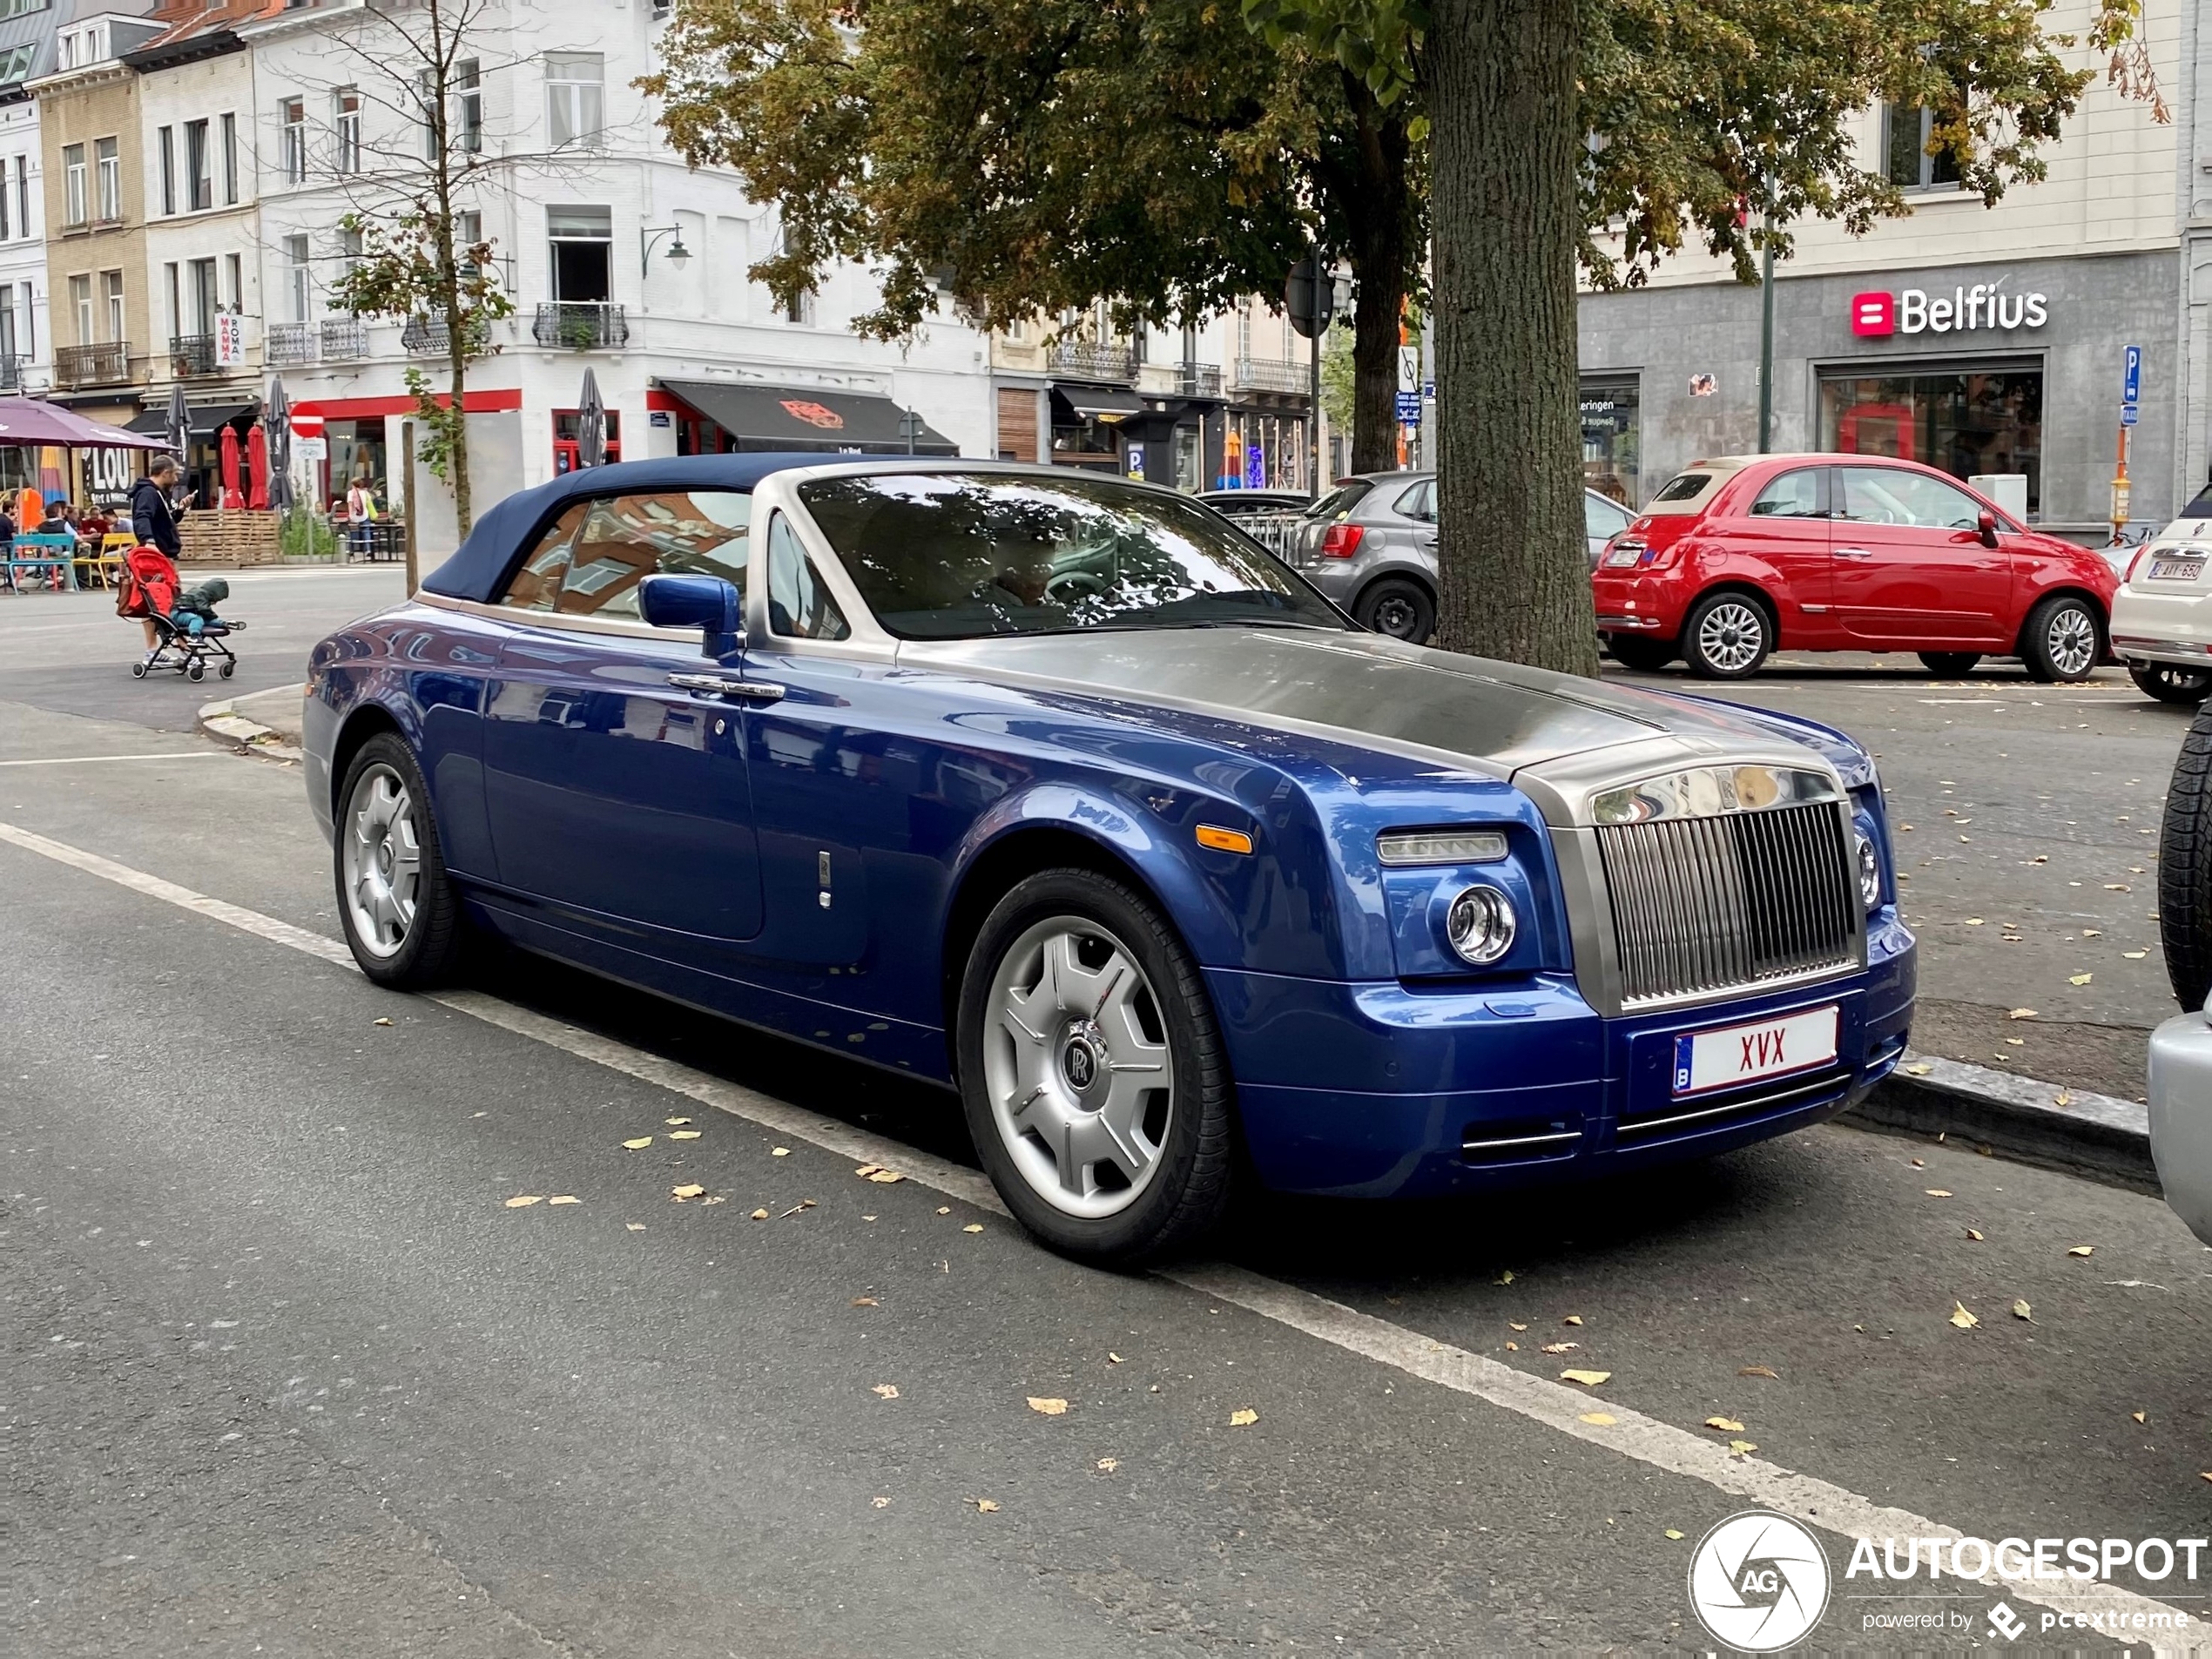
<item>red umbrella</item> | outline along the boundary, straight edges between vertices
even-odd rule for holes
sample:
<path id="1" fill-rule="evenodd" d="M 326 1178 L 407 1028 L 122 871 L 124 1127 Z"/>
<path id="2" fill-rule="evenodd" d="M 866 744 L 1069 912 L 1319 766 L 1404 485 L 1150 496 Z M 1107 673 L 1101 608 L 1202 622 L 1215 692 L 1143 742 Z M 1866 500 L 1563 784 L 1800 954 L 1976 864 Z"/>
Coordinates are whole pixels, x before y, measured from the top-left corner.
<path id="1" fill-rule="evenodd" d="M 250 493 L 247 506 L 253 510 L 265 510 L 269 507 L 268 490 L 269 467 L 267 435 L 264 426 L 258 422 L 249 430 L 247 446 L 250 475 Z"/>
<path id="2" fill-rule="evenodd" d="M 220 469 L 222 482 L 221 503 L 226 509 L 244 506 L 244 496 L 240 486 L 240 451 L 236 428 L 226 424 L 221 428 L 220 447 Z"/>

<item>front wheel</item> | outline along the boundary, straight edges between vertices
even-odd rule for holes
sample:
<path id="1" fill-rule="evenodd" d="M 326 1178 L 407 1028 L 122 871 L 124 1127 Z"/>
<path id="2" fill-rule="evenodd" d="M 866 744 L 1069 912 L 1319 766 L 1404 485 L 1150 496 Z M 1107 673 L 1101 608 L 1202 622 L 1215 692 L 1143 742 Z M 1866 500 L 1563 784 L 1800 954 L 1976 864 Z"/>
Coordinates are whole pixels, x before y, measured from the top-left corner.
<path id="1" fill-rule="evenodd" d="M 1970 673 L 1980 660 L 1980 653 L 1963 652 L 1920 652 L 1919 656 L 1925 667 L 1932 674 L 1941 678 L 1961 678 Z"/>
<path id="2" fill-rule="evenodd" d="M 1418 583 L 1406 579 L 1389 578 L 1375 583 L 1361 595 L 1355 611 L 1356 619 L 1375 632 L 1417 644 L 1425 643 L 1434 631 L 1435 611 L 1433 601 Z"/>
<path id="3" fill-rule="evenodd" d="M 426 786 L 410 750 L 397 735 L 388 732 L 369 738 L 349 764 L 341 793 L 333 855 L 340 914 L 349 948 L 367 977 L 388 988 L 411 990 L 435 986 L 448 978 L 457 964 L 462 934 L 460 900 L 445 867 Z"/>
<path id="4" fill-rule="evenodd" d="M 2176 664 L 2159 663 L 2129 664 L 2128 671 L 2137 687 L 2147 695 L 2161 702 L 2180 705 L 2191 705 L 2202 703 L 2212 690 L 2212 673 Z"/>
<path id="5" fill-rule="evenodd" d="M 1197 1239 L 1220 1219 L 1230 1197 L 1234 1152 L 1231 1078 L 1217 1025 L 1197 969 L 1170 927 L 1146 900 L 1122 882 L 1086 869 L 1050 869 L 1021 881 L 984 921 L 964 971 L 958 1016 L 959 1080 L 970 1131 L 984 1168 L 1016 1219 L 1054 1251 L 1101 1265 L 1131 1266 L 1172 1253 Z"/>
<path id="6" fill-rule="evenodd" d="M 1608 649 L 1614 658 L 1624 667 L 1638 672 L 1655 673 L 1663 671 L 1679 653 L 1675 641 L 1639 636 L 1628 636 L 1615 633 L 1607 636 Z"/>
<path id="7" fill-rule="evenodd" d="M 1757 671 L 1772 648 L 1771 625 L 1764 606 L 1757 600 L 1740 591 L 1723 591 L 1706 596 L 1693 607 L 1686 619 L 1681 642 L 1683 656 L 1693 672 L 1703 678 L 1718 679 L 1747 678 Z"/>
<path id="8" fill-rule="evenodd" d="M 2033 678 L 2044 683 L 2078 681 L 2088 677 L 2102 652 L 2101 617 L 2088 601 L 2073 595 L 2053 595 L 2043 599 L 2033 609 L 2022 631 L 2020 656 Z"/>

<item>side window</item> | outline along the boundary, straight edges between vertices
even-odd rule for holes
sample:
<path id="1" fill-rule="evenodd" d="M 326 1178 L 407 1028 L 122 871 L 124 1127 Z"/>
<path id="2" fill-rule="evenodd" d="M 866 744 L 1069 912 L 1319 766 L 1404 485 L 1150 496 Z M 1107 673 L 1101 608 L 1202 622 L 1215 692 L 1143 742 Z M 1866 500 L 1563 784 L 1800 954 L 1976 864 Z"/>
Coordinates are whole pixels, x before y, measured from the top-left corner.
<path id="1" fill-rule="evenodd" d="M 1856 522 L 1939 529 L 1971 529 L 1977 528 L 1980 509 L 1972 497 L 1943 481 L 1900 469 L 1857 467 L 1842 469 L 1845 516 Z"/>
<path id="2" fill-rule="evenodd" d="M 838 641 L 849 636 L 851 630 L 786 516 L 779 513 L 772 523 L 768 536 L 768 604 L 771 632 L 787 637 Z"/>
<path id="3" fill-rule="evenodd" d="M 1433 483 L 1430 481 L 1424 480 L 1400 495 L 1393 504 L 1395 511 L 1404 516 L 1416 521 L 1427 522 L 1434 517 Z"/>
<path id="4" fill-rule="evenodd" d="M 1822 469 L 1803 469 L 1780 474 L 1762 490 L 1750 509 L 1752 516 L 1802 518 L 1827 516 L 1822 496 Z"/>
<path id="5" fill-rule="evenodd" d="M 674 490 L 605 497 L 575 503 L 545 532 L 514 577 L 500 603 L 510 607 L 563 614 L 636 618 L 638 615 L 637 589 L 644 576 L 661 573 L 718 575 L 745 592 L 752 496 L 733 491 Z"/>
<path id="6" fill-rule="evenodd" d="M 1585 509 L 1586 536 L 1608 539 L 1624 529 L 1632 520 L 1626 511 L 1607 500 L 1585 490 L 1583 497 Z"/>

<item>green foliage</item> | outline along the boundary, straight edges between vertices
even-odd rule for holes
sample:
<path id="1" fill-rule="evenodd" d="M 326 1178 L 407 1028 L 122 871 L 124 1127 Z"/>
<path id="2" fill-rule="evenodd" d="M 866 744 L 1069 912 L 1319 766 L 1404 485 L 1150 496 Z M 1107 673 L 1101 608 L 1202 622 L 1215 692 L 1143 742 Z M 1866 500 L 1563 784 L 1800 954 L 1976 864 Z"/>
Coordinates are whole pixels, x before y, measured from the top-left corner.
<path id="1" fill-rule="evenodd" d="M 465 452 L 465 417 L 459 402 L 448 397 L 442 400 L 432 391 L 428 376 L 419 368 L 410 365 L 405 372 L 405 386 L 415 404 L 415 418 L 421 424 L 415 441 L 415 455 L 419 462 L 442 482 L 451 484 L 454 457 Z"/>
<path id="2" fill-rule="evenodd" d="M 330 285 L 330 309 L 354 314 L 402 318 L 428 316 L 448 326 L 449 344 L 459 347 L 465 361 L 489 354 L 489 323 L 512 314 L 515 304 L 498 282 L 491 242 L 456 243 L 453 219 L 433 210 L 408 210 L 390 217 L 353 212 L 341 217 L 341 227 L 361 237 L 362 253 Z"/>
<path id="3" fill-rule="evenodd" d="M 1332 324 L 1323 336 L 1320 375 L 1322 408 L 1332 429 L 1343 430 L 1352 423 L 1355 391 L 1354 340 L 1352 329 L 1340 321 Z"/>
<path id="4" fill-rule="evenodd" d="M 287 558 L 312 559 L 334 556 L 338 550 L 337 536 L 327 519 L 311 509 L 301 505 L 283 515 L 279 527 L 280 550 Z"/>

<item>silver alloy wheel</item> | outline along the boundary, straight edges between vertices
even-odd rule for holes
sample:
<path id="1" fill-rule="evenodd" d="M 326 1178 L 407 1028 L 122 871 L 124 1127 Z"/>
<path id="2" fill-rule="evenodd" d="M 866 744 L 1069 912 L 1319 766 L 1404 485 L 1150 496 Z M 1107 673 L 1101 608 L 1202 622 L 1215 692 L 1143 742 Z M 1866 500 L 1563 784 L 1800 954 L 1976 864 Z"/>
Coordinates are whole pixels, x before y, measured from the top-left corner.
<path id="1" fill-rule="evenodd" d="M 1723 672 L 1740 672 L 1756 664 L 1764 651 L 1764 617 L 1749 601 L 1726 600 L 1711 607 L 1700 621 L 1696 637 L 1699 651 L 1708 664 Z"/>
<path id="2" fill-rule="evenodd" d="M 1410 639 L 1417 620 L 1417 612 L 1413 602 L 1400 595 L 1393 594 L 1386 597 L 1378 603 L 1373 611 L 1373 626 L 1377 631 L 1399 639 Z"/>
<path id="3" fill-rule="evenodd" d="M 354 785 L 343 819 L 344 897 L 355 934 L 365 949 L 381 960 L 396 955 L 405 944 L 416 914 L 420 894 L 421 850 L 409 790 L 404 779 L 389 765 L 379 762 L 364 771 Z"/>
<path id="4" fill-rule="evenodd" d="M 1004 952 L 993 975 L 983 1036 L 984 1082 L 994 1123 L 1018 1171 L 1040 1198 L 1067 1215 L 1091 1220 L 1113 1217 L 1136 1202 L 1157 1172 L 1174 1109 L 1174 1064 L 1157 1000 L 1134 954 L 1106 928 L 1086 918 L 1058 915 L 1032 925 Z"/>
<path id="5" fill-rule="evenodd" d="M 2046 643 L 2050 663 L 2064 677 L 2071 678 L 2086 674 L 2094 664 L 2097 643 L 2094 622 L 2080 604 L 2067 604 L 2055 610 L 2047 627 Z"/>

